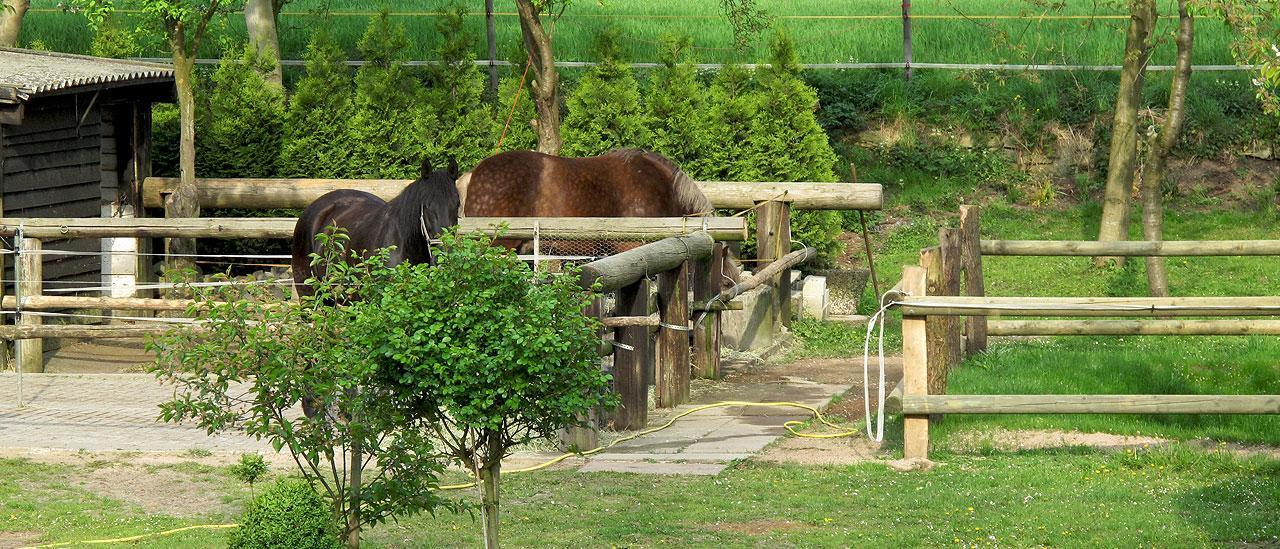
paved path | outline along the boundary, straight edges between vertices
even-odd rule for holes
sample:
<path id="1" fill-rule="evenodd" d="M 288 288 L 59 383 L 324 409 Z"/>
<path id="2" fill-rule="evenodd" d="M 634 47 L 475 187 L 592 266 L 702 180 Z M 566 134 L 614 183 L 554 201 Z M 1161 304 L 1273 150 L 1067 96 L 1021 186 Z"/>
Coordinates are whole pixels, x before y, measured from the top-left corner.
<path id="1" fill-rule="evenodd" d="M 227 434 L 209 436 L 200 428 L 159 423 L 157 404 L 173 397 L 172 387 L 162 386 L 150 374 L 30 374 L 23 376 L 24 407 L 17 407 L 17 374 L 5 373 L 0 374 L 0 449 L 46 449 L 100 452 L 119 451 L 182 452 L 196 448 L 218 453 L 271 452 L 269 444 L 243 436 Z M 784 422 L 809 419 L 810 413 L 798 408 L 732 406 L 705 410 L 685 417 L 667 429 L 623 443 L 579 463 L 584 471 L 615 471 L 666 474 L 716 474 L 734 460 L 748 458 L 785 434 Z M 670 411 L 651 412 L 650 427 L 661 425 L 674 415 L 699 405 L 723 401 L 792 401 L 820 408 L 850 387 L 847 383 L 817 383 L 804 379 L 776 375 L 734 383 L 718 382 L 701 385 L 693 402 Z M 542 456 L 520 456 L 519 463 L 535 460 Z"/>

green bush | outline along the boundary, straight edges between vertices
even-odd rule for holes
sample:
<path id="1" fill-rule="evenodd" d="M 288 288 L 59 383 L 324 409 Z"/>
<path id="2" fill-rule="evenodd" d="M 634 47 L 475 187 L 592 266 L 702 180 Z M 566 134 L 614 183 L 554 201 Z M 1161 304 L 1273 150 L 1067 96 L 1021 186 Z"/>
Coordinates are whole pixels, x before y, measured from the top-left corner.
<path id="1" fill-rule="evenodd" d="M 229 535 L 228 547 L 232 549 L 327 549 L 341 547 L 332 509 L 322 496 L 307 482 L 296 479 L 282 479 L 268 488 L 248 505 L 238 528 Z"/>
<path id="2" fill-rule="evenodd" d="M 699 162 L 709 152 L 715 139 L 721 138 L 712 134 L 702 122 L 708 117 L 707 109 L 706 88 L 698 81 L 696 68 L 689 53 L 692 49 L 692 39 L 687 36 L 678 37 L 664 36 L 661 41 L 660 59 L 662 64 L 652 72 L 646 99 L 647 115 L 653 135 L 650 148 L 673 160 L 694 177 L 701 178 L 706 163 Z"/>
<path id="3" fill-rule="evenodd" d="M 352 114 L 352 84 L 350 72 L 342 62 L 346 55 L 325 29 L 313 34 L 306 53 L 306 73 L 298 82 L 292 96 L 286 122 L 286 137 L 281 154 L 281 174 L 286 177 L 338 178 L 346 174 L 351 147 L 345 139 L 346 121 Z"/>
<path id="4" fill-rule="evenodd" d="M 281 90 L 268 84 L 263 75 L 270 72 L 273 61 L 258 56 L 252 47 L 246 46 L 239 55 L 225 55 L 212 77 L 212 90 L 205 95 L 207 102 L 197 113 L 197 171 L 203 177 L 276 177 L 278 168 L 284 136 L 284 98 Z"/>
<path id="5" fill-rule="evenodd" d="M 706 118 L 702 121 L 709 134 L 718 137 L 702 157 L 692 162 L 686 169 L 696 177 L 713 180 L 753 180 L 758 174 L 753 165 L 749 145 L 753 118 L 757 111 L 761 97 L 755 90 L 750 73 L 738 65 L 731 64 L 724 67 L 718 72 L 709 89 L 709 105 Z"/>
<path id="6" fill-rule="evenodd" d="M 623 147 L 648 147 L 652 138 L 636 81 L 629 66 L 620 59 L 616 42 L 616 31 L 601 32 L 597 39 L 600 59 L 598 64 L 587 71 L 567 100 L 567 113 L 562 128 L 563 147 L 562 154 L 566 156 L 592 156 Z"/>
<path id="7" fill-rule="evenodd" d="M 370 23 L 357 47 L 367 63 L 357 70 L 354 112 L 348 119 L 345 138 L 350 154 L 345 176 L 355 178 L 412 178 L 418 174 L 425 147 L 423 136 L 436 127 L 437 122 L 424 107 L 422 86 L 404 63 L 409 43 L 404 26 L 392 23 L 388 11 L 384 8 Z"/>
<path id="8" fill-rule="evenodd" d="M 503 151 L 537 149 L 537 137 L 531 122 L 537 119 L 533 100 L 527 82 L 524 87 L 520 86 L 521 79 L 517 77 L 509 77 L 499 80 L 498 104 L 494 120 L 495 138 L 495 147 Z"/>
<path id="9" fill-rule="evenodd" d="M 158 176 L 175 177 L 179 175 L 180 115 L 177 105 L 169 104 L 155 104 L 152 109 L 152 172 Z"/>

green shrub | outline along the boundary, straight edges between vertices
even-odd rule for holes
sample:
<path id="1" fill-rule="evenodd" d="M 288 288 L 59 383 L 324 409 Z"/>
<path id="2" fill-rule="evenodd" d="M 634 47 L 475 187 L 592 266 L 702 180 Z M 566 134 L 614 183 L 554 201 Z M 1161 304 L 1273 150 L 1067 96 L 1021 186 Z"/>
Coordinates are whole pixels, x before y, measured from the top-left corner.
<path id="1" fill-rule="evenodd" d="M 197 171 L 203 177 L 275 177 L 279 172 L 278 167 L 284 135 L 284 99 L 281 90 L 268 84 L 263 75 L 270 72 L 273 60 L 259 57 L 251 46 L 246 46 L 239 55 L 225 55 L 212 77 L 212 91 L 208 93 L 205 108 L 197 110 Z"/>
<path id="2" fill-rule="evenodd" d="M 298 82 L 292 96 L 286 122 L 286 137 L 281 154 L 281 174 L 286 177 L 338 178 L 346 175 L 351 148 L 346 139 L 346 121 L 352 114 L 352 84 L 350 72 L 342 62 L 346 55 L 325 29 L 313 34 L 307 49 L 305 75 Z"/>
<path id="3" fill-rule="evenodd" d="M 432 66 L 430 73 L 430 85 L 425 92 L 426 102 L 434 116 L 435 127 L 426 127 L 427 155 L 440 162 L 445 158 L 455 158 L 461 166 L 470 167 L 489 155 L 497 138 L 494 132 L 493 109 L 483 101 L 485 75 L 474 63 L 475 38 L 464 29 L 465 10 L 461 5 L 454 3 L 444 9 L 438 19 L 436 27 L 443 40 L 436 53 L 441 63 Z"/>
<path id="4" fill-rule="evenodd" d="M 532 123 L 537 117 L 532 96 L 526 81 L 524 88 L 520 86 L 521 81 L 520 77 L 506 77 L 499 81 L 498 106 L 494 115 L 494 137 L 495 148 L 504 151 L 537 149 L 537 138 Z"/>
<path id="5" fill-rule="evenodd" d="M 409 43 L 404 26 L 392 23 L 388 11 L 384 8 L 370 23 L 357 47 L 367 63 L 357 70 L 354 112 L 347 120 L 345 140 L 350 154 L 345 176 L 355 178 L 411 178 L 418 174 L 424 149 L 423 135 L 438 124 L 424 107 L 422 87 L 404 63 Z"/>
<path id="6" fill-rule="evenodd" d="M 228 546 L 232 549 L 325 549 L 341 547 L 332 509 L 322 496 L 307 482 L 296 479 L 282 479 L 268 488 L 248 505 L 237 529 L 229 535 Z"/>
<path id="7" fill-rule="evenodd" d="M 566 156 L 588 156 L 600 154 L 620 147 L 649 147 L 651 134 L 641 101 L 638 85 L 629 66 L 620 60 L 616 40 L 616 31 L 605 31 L 597 37 L 600 62 L 587 71 L 567 100 L 567 113 L 562 128 L 563 147 L 562 154 Z"/>
<path id="8" fill-rule="evenodd" d="M 692 39 L 687 36 L 678 37 L 664 36 L 661 41 L 660 59 L 662 64 L 652 72 L 646 99 L 647 114 L 653 134 L 651 148 L 676 162 L 695 178 L 701 178 L 706 162 L 700 162 L 712 147 L 713 141 L 721 137 L 711 133 L 703 122 L 708 118 L 706 88 L 698 81 L 696 68 L 689 53 L 692 49 Z"/>
<path id="9" fill-rule="evenodd" d="M 160 176 L 175 177 L 179 175 L 180 114 L 176 104 L 155 104 L 152 108 L 152 170 L 155 175 Z"/>

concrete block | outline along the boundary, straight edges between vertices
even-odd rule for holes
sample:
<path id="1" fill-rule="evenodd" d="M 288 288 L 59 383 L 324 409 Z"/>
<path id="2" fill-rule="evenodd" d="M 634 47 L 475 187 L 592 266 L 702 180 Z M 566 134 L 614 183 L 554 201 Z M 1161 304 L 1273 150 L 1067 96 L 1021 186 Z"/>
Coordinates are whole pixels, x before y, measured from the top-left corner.
<path id="1" fill-rule="evenodd" d="M 742 294 L 737 299 L 743 302 L 743 309 L 736 311 L 726 311 L 722 313 L 722 344 L 739 351 L 749 351 L 767 349 L 774 344 L 779 327 L 775 326 L 771 293 L 773 289 L 767 286 L 761 286 Z"/>
<path id="2" fill-rule="evenodd" d="M 798 304 L 797 313 L 800 318 L 812 318 L 820 321 L 826 320 L 829 307 L 829 291 L 826 277 L 811 275 L 804 279 L 801 287 L 799 299 L 792 302 Z"/>

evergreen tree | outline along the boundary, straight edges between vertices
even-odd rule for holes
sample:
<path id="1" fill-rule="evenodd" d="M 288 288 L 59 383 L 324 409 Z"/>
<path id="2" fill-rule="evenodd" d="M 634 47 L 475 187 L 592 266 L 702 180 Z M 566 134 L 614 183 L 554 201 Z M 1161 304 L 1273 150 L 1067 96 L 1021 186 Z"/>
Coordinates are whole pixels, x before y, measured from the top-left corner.
<path id="1" fill-rule="evenodd" d="M 346 121 L 352 114 L 352 84 L 350 72 L 343 63 L 344 53 L 328 32 L 323 29 L 313 34 L 306 53 L 306 75 L 298 81 L 293 94 L 286 122 L 286 139 L 282 153 L 281 167 L 282 175 L 289 177 L 337 178 L 346 176 L 351 147 L 346 140 Z"/>
<path id="2" fill-rule="evenodd" d="M 566 156 L 587 156 L 600 154 L 621 147 L 648 147 L 651 138 L 637 83 L 629 66 L 621 60 L 614 29 L 597 34 L 598 64 L 588 71 L 567 101 L 568 112 L 562 128 L 564 144 L 562 154 Z"/>
<path id="3" fill-rule="evenodd" d="M 762 99 L 761 95 L 754 89 L 750 74 L 739 65 L 730 64 L 723 67 L 716 76 L 709 90 L 709 104 L 703 124 L 709 135 L 715 136 L 702 156 L 692 163 L 693 169 L 703 177 L 713 180 L 740 181 L 760 180 L 761 172 L 751 156 L 751 134 L 753 119 Z"/>
<path id="4" fill-rule="evenodd" d="M 713 173 L 715 168 L 705 158 L 715 137 L 705 124 L 709 115 L 705 87 L 697 81 L 696 68 L 689 53 L 692 48 L 692 39 L 687 36 L 663 36 L 659 55 L 662 65 L 653 71 L 647 99 L 647 112 L 653 135 L 651 148 L 676 162 L 694 178 L 702 178 Z"/>
<path id="5" fill-rule="evenodd" d="M 508 77 L 501 80 L 499 85 L 498 104 L 494 114 L 493 129 L 495 148 L 502 151 L 521 150 L 535 150 L 537 146 L 537 136 L 532 124 L 537 118 L 533 99 L 527 86 L 520 88 L 520 77 Z M 502 144 L 497 145 L 500 139 Z"/>
<path id="6" fill-rule="evenodd" d="M 370 23 L 357 46 L 366 63 L 355 73 L 356 93 L 353 110 L 346 127 L 346 139 L 351 151 L 345 176 L 357 178 L 411 178 L 417 175 L 425 146 L 420 133 L 422 129 L 435 126 L 434 118 L 423 106 L 421 86 L 404 62 L 409 43 L 404 26 L 391 23 L 389 12 L 384 8 Z"/>
<path id="7" fill-rule="evenodd" d="M 225 55 L 212 77 L 213 89 L 204 96 L 208 98 L 204 109 L 198 112 L 199 135 L 197 161 L 200 173 L 212 177 L 275 177 L 278 173 L 278 166 L 284 135 L 284 97 L 279 89 L 268 85 L 262 76 L 264 65 L 270 65 L 272 61 L 258 57 L 252 48 L 245 48 L 240 55 Z"/>
<path id="8" fill-rule="evenodd" d="M 429 119 L 435 126 L 422 128 L 428 140 L 427 154 L 434 159 L 455 158 L 461 166 L 469 167 L 491 154 L 496 137 L 493 133 L 492 120 L 494 115 L 492 108 L 483 101 L 484 75 L 474 63 L 475 38 L 466 32 L 464 25 L 465 8 L 455 3 L 444 9 L 435 26 L 444 40 L 436 52 L 441 63 L 433 66 L 430 74 L 432 86 L 426 92 L 427 103 L 434 116 Z"/>

